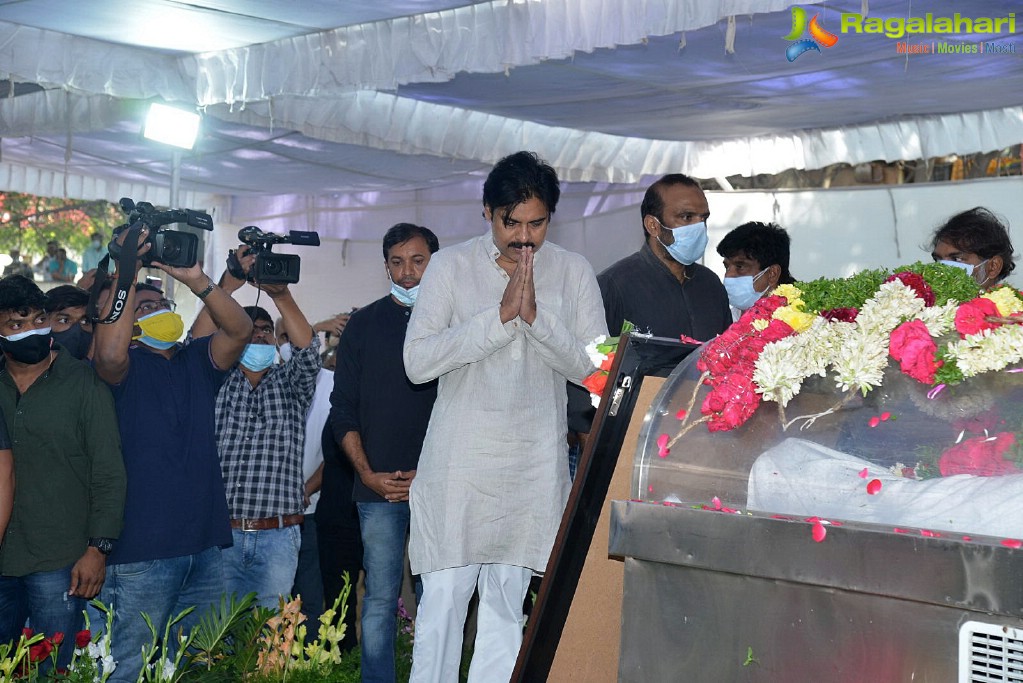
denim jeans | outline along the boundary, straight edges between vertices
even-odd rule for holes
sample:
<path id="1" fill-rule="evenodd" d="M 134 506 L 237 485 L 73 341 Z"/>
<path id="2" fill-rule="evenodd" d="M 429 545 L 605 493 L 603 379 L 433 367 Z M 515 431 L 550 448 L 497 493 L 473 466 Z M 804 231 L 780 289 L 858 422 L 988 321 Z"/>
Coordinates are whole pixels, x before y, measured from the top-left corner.
<path id="1" fill-rule="evenodd" d="M 396 615 L 403 574 L 406 543 L 409 525 L 410 513 L 409 503 L 370 502 L 357 502 L 364 551 L 363 564 L 366 573 L 361 618 L 361 671 L 363 683 L 393 683 L 395 679 L 395 661 Z"/>
<path id="2" fill-rule="evenodd" d="M 58 668 L 66 668 L 70 662 L 74 647 L 74 635 L 84 627 L 83 612 L 86 605 L 85 599 L 67 595 L 71 582 L 71 565 L 61 569 L 43 572 L 37 572 L 20 577 L 0 576 L 0 644 L 16 640 L 20 637 L 27 618 L 29 627 L 36 633 L 44 633 L 48 638 L 58 631 L 65 635 L 64 644 L 58 650 Z M 42 670 L 48 670 L 51 661 L 47 659 Z"/>
<path id="3" fill-rule="evenodd" d="M 149 616 L 161 640 L 167 622 L 189 606 L 196 608 L 173 628 L 173 633 L 189 632 L 213 604 L 219 604 L 225 588 L 221 549 L 214 547 L 193 555 L 108 566 L 106 581 L 99 597 L 104 604 L 115 611 L 111 639 L 112 655 L 117 664 L 109 683 L 134 683 L 142 667 L 141 648 L 151 643 L 152 635 L 141 615 L 145 613 Z M 105 622 L 102 614 L 90 607 L 89 612 L 93 628 L 99 631 Z"/>
<path id="4" fill-rule="evenodd" d="M 264 607 L 279 608 L 279 597 L 290 595 L 296 572 L 301 542 L 301 528 L 299 524 L 277 529 L 254 531 L 232 530 L 233 546 L 223 550 L 225 578 L 228 592 L 234 592 L 239 598 L 251 592 L 257 593 L 257 603 Z"/>
<path id="5" fill-rule="evenodd" d="M 302 610 L 307 618 L 307 637 L 306 642 L 310 642 L 316 638 L 319 625 L 319 619 L 324 610 L 324 599 L 323 582 L 321 578 L 315 515 L 307 514 L 302 525 L 301 538 L 301 547 L 298 557 L 298 562 L 291 594 L 302 598 Z"/>

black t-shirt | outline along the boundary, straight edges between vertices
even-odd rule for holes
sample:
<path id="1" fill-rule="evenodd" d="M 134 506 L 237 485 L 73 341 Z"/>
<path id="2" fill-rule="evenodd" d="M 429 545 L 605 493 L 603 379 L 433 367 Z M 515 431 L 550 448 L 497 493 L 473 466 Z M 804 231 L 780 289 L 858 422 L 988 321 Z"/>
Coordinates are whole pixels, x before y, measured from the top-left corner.
<path id="1" fill-rule="evenodd" d="M 7 450 L 11 449 L 11 443 L 6 425 L 6 421 L 2 413 L 0 413 L 0 450 Z"/>

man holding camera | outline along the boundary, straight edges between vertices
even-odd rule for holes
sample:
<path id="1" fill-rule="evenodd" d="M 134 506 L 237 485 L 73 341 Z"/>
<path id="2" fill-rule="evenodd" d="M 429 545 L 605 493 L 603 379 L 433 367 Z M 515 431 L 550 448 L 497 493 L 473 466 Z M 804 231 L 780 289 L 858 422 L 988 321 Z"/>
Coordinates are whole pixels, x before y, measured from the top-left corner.
<path id="1" fill-rule="evenodd" d="M 281 315 L 283 331 L 291 344 L 291 358 L 278 366 L 274 321 L 266 310 L 255 305 L 244 308 L 253 321 L 253 330 L 238 367 L 230 372 L 216 399 L 217 442 L 231 520 L 233 546 L 224 553 L 227 590 L 241 596 L 254 591 L 261 606 L 276 607 L 280 596 L 290 594 L 297 567 L 304 508 L 303 463 L 306 413 L 310 405 L 320 367 L 319 340 L 285 283 L 251 283 L 268 294 Z M 236 253 L 244 275 L 254 278 L 258 259 L 250 254 L 251 248 L 241 244 Z M 234 292 L 247 282 L 233 274 L 230 268 L 220 280 L 226 292 Z M 201 313 L 192 330 L 194 338 L 211 333 L 210 319 Z"/>
<path id="2" fill-rule="evenodd" d="M 108 558 L 108 578 L 99 599 L 115 609 L 111 647 L 117 667 L 109 681 L 135 681 L 142 667 L 141 651 L 152 639 L 141 613 L 147 614 L 161 635 L 167 621 L 191 606 L 196 609 L 175 627 L 188 630 L 211 604 L 219 603 L 225 587 L 221 548 L 231 543 L 230 526 L 216 446 L 214 416 L 215 397 L 229 370 L 237 362 L 251 336 L 252 322 L 241 306 L 213 282 L 197 264 L 170 266 L 152 259 L 151 264 L 187 287 L 204 302 L 217 328 L 215 334 L 183 346 L 178 343 L 184 324 L 160 289 L 143 283 L 113 287 L 100 309 L 122 313 L 113 323 L 95 325 L 93 362 L 97 373 L 110 387 L 114 396 L 127 478 L 127 492 L 123 532 Z M 143 260 L 124 263 L 124 239 L 134 231 L 123 231 L 116 241 L 121 257 L 117 269 L 130 269 L 136 279 Z M 138 235 L 138 256 L 145 258 L 153 245 L 147 227 Z"/>

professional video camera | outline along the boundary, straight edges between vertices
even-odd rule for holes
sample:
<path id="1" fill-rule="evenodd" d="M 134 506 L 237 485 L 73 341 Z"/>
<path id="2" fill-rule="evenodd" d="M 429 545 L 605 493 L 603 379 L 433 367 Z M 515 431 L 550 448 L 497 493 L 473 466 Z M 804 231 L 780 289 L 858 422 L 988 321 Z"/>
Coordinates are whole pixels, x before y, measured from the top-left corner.
<path id="1" fill-rule="evenodd" d="M 118 236 L 123 232 L 140 225 L 149 229 L 149 234 L 145 242 L 151 245 L 149 251 L 140 257 L 145 266 L 150 266 L 155 260 L 167 266 L 189 268 L 197 263 L 199 252 L 199 236 L 186 232 L 160 228 L 165 225 L 176 223 L 185 223 L 190 226 L 213 231 L 213 222 L 211 216 L 204 212 L 187 209 L 177 209 L 157 212 L 151 202 L 135 202 L 129 198 L 122 198 L 119 202 L 120 207 L 128 216 L 128 222 L 114 230 L 114 239 L 108 244 L 108 251 L 112 259 L 118 260 L 125 247 L 116 243 Z"/>
<path id="2" fill-rule="evenodd" d="M 290 230 L 288 235 L 266 232 L 255 226 L 248 226 L 241 229 L 238 234 L 239 240 L 249 246 L 248 254 L 256 255 L 255 263 L 246 275 L 240 265 L 237 254 L 232 250 L 228 258 L 228 270 L 237 278 L 263 284 L 290 284 L 299 282 L 300 266 L 300 256 L 292 254 L 277 254 L 272 252 L 272 245 L 289 243 L 294 245 L 319 246 L 320 242 L 318 232 Z"/>

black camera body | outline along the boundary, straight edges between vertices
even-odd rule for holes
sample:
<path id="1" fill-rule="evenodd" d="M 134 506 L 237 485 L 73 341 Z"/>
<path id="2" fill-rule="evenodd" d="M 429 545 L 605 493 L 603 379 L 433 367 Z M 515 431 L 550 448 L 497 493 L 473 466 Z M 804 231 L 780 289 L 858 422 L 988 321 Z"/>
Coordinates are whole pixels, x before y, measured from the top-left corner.
<path id="1" fill-rule="evenodd" d="M 293 254 L 280 254 L 272 252 L 272 245 L 289 243 L 297 245 L 320 246 L 319 233 L 308 231 L 289 231 L 288 235 L 266 232 L 255 226 L 247 226 L 239 231 L 238 236 L 240 241 L 249 246 L 249 253 L 256 257 L 254 264 L 246 275 L 242 269 L 236 254 L 232 251 L 228 258 L 228 270 L 237 278 L 260 284 L 293 284 L 299 282 L 300 270 L 300 256 Z"/>
<path id="2" fill-rule="evenodd" d="M 123 248 L 115 242 L 121 233 L 138 225 L 148 228 L 150 232 L 144 244 L 150 244 L 150 250 L 139 258 L 145 267 L 151 266 L 154 261 L 173 267 L 190 268 L 197 263 L 199 255 L 199 238 L 194 234 L 182 231 L 163 229 L 166 224 L 184 223 L 192 227 L 213 231 L 213 221 L 211 216 L 204 212 L 187 209 L 179 209 L 157 212 L 150 202 L 141 202 L 137 204 L 129 198 L 122 198 L 119 203 L 120 207 L 128 216 L 128 222 L 114 230 L 113 239 L 108 246 L 110 257 L 116 260 L 120 258 Z"/>

